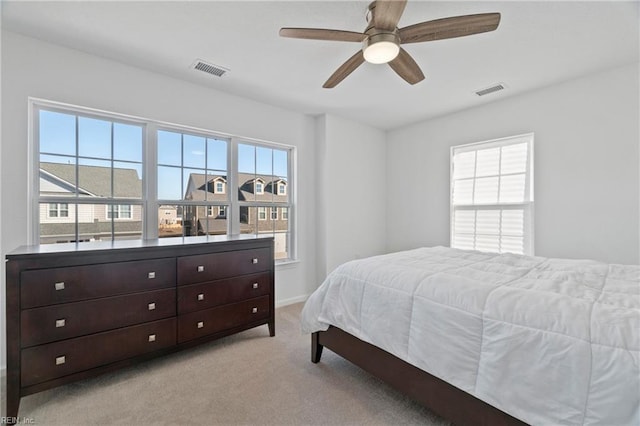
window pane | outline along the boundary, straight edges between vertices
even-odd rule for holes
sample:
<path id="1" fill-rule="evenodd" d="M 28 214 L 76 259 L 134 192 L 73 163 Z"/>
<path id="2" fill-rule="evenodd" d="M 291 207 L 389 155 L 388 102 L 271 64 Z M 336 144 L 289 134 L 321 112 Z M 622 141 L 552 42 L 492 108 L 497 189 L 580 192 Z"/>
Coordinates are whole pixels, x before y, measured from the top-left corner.
<path id="1" fill-rule="evenodd" d="M 181 136 L 179 133 L 164 131 L 157 131 L 157 148 L 158 164 L 181 166 L 182 162 L 182 149 Z"/>
<path id="2" fill-rule="evenodd" d="M 111 122 L 107 121 L 84 117 L 78 117 L 78 156 L 88 157 L 108 159 L 112 159 L 111 148 Z"/>
<path id="3" fill-rule="evenodd" d="M 43 110 L 39 110 L 39 149 L 41 153 L 49 153 L 75 156 L 76 152 L 76 126 L 75 115 L 66 114 Z"/>
<path id="4" fill-rule="evenodd" d="M 500 210 L 478 210 L 476 213 L 476 233 L 479 234 L 492 235 L 496 236 L 500 234 Z"/>
<path id="5" fill-rule="evenodd" d="M 510 252 L 508 253 L 522 254 L 524 251 L 524 237 L 514 237 L 502 236 L 500 240 L 501 248 L 500 252 L 503 253 Z"/>
<path id="6" fill-rule="evenodd" d="M 501 174 L 521 173 L 525 173 L 527 168 L 528 158 L 528 143 L 521 143 L 519 144 L 511 145 L 502 147 L 501 168 Z"/>
<path id="7" fill-rule="evenodd" d="M 140 126 L 129 125 L 120 123 L 114 123 L 114 151 L 113 158 L 119 160 L 131 161 L 141 163 L 142 161 L 142 127 Z"/>
<path id="8" fill-rule="evenodd" d="M 498 177 L 488 177 L 486 178 L 479 178 L 475 180 L 474 199 L 474 204 L 493 204 L 497 203 L 498 199 Z"/>
<path id="9" fill-rule="evenodd" d="M 512 202 L 521 203 L 525 201 L 525 184 L 526 174 L 518 174 L 514 175 L 501 176 L 500 187 L 500 202 L 503 203 Z"/>
<path id="10" fill-rule="evenodd" d="M 494 176 L 499 174 L 500 158 L 500 148 L 499 147 L 495 148 L 487 149 L 482 149 L 477 151 L 476 171 L 475 175 L 476 177 L 485 176 Z"/>
<path id="11" fill-rule="evenodd" d="M 269 148 L 260 147 L 256 147 L 256 170 L 257 174 L 264 175 L 273 175 L 273 150 Z"/>
<path id="12" fill-rule="evenodd" d="M 86 159 L 79 159 L 78 174 L 78 189 L 80 197 L 94 197 L 109 198 L 113 196 L 111 182 L 112 178 L 111 173 L 111 162 L 102 160 Z"/>
<path id="13" fill-rule="evenodd" d="M 114 162 L 113 169 L 114 191 L 114 197 L 123 198 L 142 199 L 142 165 L 133 163 L 122 163 Z"/>
<path id="14" fill-rule="evenodd" d="M 40 155 L 39 185 L 40 195 L 49 196 L 74 196 L 76 189 L 76 176 L 75 157 Z"/>
<path id="15" fill-rule="evenodd" d="M 126 206 L 124 210 L 123 210 L 121 205 L 120 214 L 120 219 L 113 222 L 113 240 L 122 240 L 141 239 L 142 237 L 143 226 L 142 215 L 142 206 L 136 205 Z"/>
<path id="16" fill-rule="evenodd" d="M 205 171 L 200 169 L 184 169 L 182 174 L 184 193 L 184 199 L 192 201 L 205 201 L 206 197 L 206 190 Z"/>
<path id="17" fill-rule="evenodd" d="M 482 251 L 495 252 L 493 253 L 499 252 L 500 239 L 498 235 L 484 235 L 476 234 L 476 240 L 475 249 Z"/>
<path id="18" fill-rule="evenodd" d="M 290 257 L 289 249 L 290 243 L 290 232 L 274 232 L 274 248 L 275 256 L 274 256 L 276 260 L 282 259 L 286 259 Z"/>
<path id="19" fill-rule="evenodd" d="M 187 167 L 191 167 L 204 169 L 206 165 L 205 149 L 205 138 L 186 134 L 183 134 L 183 166 Z"/>
<path id="20" fill-rule="evenodd" d="M 456 233 L 453 238 L 452 247 L 462 249 L 471 250 L 475 249 L 475 238 L 474 234 L 470 234 Z"/>
<path id="21" fill-rule="evenodd" d="M 453 205 L 469 204 L 473 204 L 473 188 L 474 182 L 471 178 L 466 180 L 459 180 L 454 182 L 453 195 Z"/>
<path id="22" fill-rule="evenodd" d="M 510 209 L 508 210 L 503 210 L 502 212 L 501 231 L 503 235 L 516 236 L 520 237 L 524 235 L 524 209 Z"/>
<path id="23" fill-rule="evenodd" d="M 476 151 L 471 151 L 469 152 L 455 153 L 453 160 L 454 162 L 454 168 L 453 179 L 471 178 L 475 176 L 475 157 Z"/>
<path id="24" fill-rule="evenodd" d="M 76 241 L 75 230 L 75 204 L 66 204 L 67 216 L 60 216 L 60 203 L 39 203 L 39 216 L 40 244 L 58 243 Z"/>
<path id="25" fill-rule="evenodd" d="M 288 151 L 275 149 L 273 151 L 273 173 L 275 176 L 285 180 L 287 180 L 288 176 Z"/>
<path id="26" fill-rule="evenodd" d="M 242 144 L 238 144 L 238 171 L 241 173 L 255 174 L 256 171 L 255 166 L 255 147 L 250 145 Z"/>
<path id="27" fill-rule="evenodd" d="M 159 238 L 183 236 L 183 219 L 182 215 L 183 209 L 181 206 L 171 205 L 160 205 L 158 211 L 158 219 L 159 229 L 158 234 Z"/>
<path id="28" fill-rule="evenodd" d="M 454 215 L 454 232 L 457 233 L 473 234 L 475 231 L 475 220 L 476 210 L 455 210 Z"/>
<path id="29" fill-rule="evenodd" d="M 207 169 L 212 170 L 227 171 L 227 142 L 222 140 L 212 139 L 207 139 Z"/>
<path id="30" fill-rule="evenodd" d="M 204 235 L 222 235 L 227 234 L 228 226 L 226 212 L 226 206 L 189 205 L 181 206 L 177 205 L 163 205 L 158 208 L 159 230 L 159 237 L 191 236 Z"/>
<path id="31" fill-rule="evenodd" d="M 182 199 L 181 172 L 181 168 L 160 166 L 158 168 L 158 186 L 157 190 L 158 194 L 158 199 L 163 200 L 178 200 Z"/>

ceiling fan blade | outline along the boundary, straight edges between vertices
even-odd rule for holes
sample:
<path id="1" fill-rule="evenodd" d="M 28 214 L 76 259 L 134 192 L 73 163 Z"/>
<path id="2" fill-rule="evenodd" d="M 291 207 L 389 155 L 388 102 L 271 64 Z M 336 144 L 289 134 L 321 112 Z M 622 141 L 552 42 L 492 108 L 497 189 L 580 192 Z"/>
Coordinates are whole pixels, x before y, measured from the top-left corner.
<path id="1" fill-rule="evenodd" d="M 360 50 L 350 58 L 335 71 L 328 80 L 324 83 L 323 88 L 333 88 L 343 80 L 364 62 L 364 58 L 362 50 Z"/>
<path id="2" fill-rule="evenodd" d="M 390 67 L 401 77 L 406 81 L 412 85 L 422 81 L 425 77 L 421 70 L 413 58 L 401 47 L 400 52 L 396 58 L 389 62 Z"/>
<path id="3" fill-rule="evenodd" d="M 333 41 L 362 42 L 366 36 L 365 34 L 356 32 L 339 30 L 325 29 L 299 28 L 280 28 L 279 35 L 283 37 L 306 39 L 324 40 Z"/>
<path id="4" fill-rule="evenodd" d="M 375 3 L 375 7 L 373 10 L 373 22 L 375 27 L 382 30 L 391 31 L 395 30 L 406 5 L 407 1 L 405 0 L 377 0 Z"/>
<path id="5" fill-rule="evenodd" d="M 451 17 L 424 22 L 406 27 L 399 30 L 400 39 L 403 44 L 445 39 L 459 37 L 492 31 L 498 27 L 501 17 L 500 13 L 486 13 L 479 14 Z"/>

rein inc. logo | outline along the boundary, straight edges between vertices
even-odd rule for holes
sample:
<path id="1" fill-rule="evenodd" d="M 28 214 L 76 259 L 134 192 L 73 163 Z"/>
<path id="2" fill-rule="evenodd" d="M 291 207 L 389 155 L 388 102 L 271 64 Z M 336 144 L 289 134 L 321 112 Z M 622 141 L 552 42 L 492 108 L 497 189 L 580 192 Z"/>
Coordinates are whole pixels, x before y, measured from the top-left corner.
<path id="1" fill-rule="evenodd" d="M 5 424 L 17 425 L 24 424 L 28 425 L 29 424 L 37 424 L 37 423 L 34 418 L 30 417 L 0 417 L 0 424 L 4 425 Z"/>

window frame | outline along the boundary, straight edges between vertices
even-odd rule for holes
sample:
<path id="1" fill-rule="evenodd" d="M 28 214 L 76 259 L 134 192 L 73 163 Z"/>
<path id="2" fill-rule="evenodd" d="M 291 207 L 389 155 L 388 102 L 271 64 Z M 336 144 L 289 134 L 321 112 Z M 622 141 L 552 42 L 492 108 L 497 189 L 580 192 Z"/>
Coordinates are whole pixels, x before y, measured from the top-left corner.
<path id="1" fill-rule="evenodd" d="M 250 202 L 246 203 L 238 201 L 237 191 L 226 191 L 226 187 L 236 188 L 238 179 L 238 145 L 244 143 L 288 152 L 287 179 L 290 194 L 287 203 L 281 204 L 289 209 L 290 224 L 288 230 L 289 236 L 288 259 L 275 260 L 277 264 L 297 261 L 297 233 L 295 217 L 296 208 L 295 181 L 296 176 L 297 148 L 291 145 L 251 138 L 188 126 L 75 105 L 38 98 L 28 97 L 28 151 L 29 159 L 28 170 L 29 206 L 27 213 L 29 226 L 27 238 L 31 244 L 40 244 L 40 204 L 67 202 L 59 197 L 41 197 L 39 182 L 40 159 L 39 140 L 39 111 L 44 110 L 133 125 L 142 126 L 142 200 L 136 200 L 117 198 L 94 200 L 76 197 L 73 201 L 69 201 L 69 213 L 71 217 L 71 203 L 75 204 L 75 223 L 78 230 L 78 206 L 82 204 L 94 204 L 113 205 L 126 204 L 131 205 L 132 217 L 134 206 L 140 205 L 142 213 L 142 230 L 140 239 L 158 239 L 159 227 L 158 209 L 162 205 L 175 205 L 182 208 L 192 205 L 201 205 L 224 206 L 227 223 L 227 235 L 240 235 L 240 206 L 257 206 L 261 203 Z M 210 138 L 223 139 L 227 141 L 227 179 L 223 184 L 227 197 L 225 201 L 210 202 L 163 200 L 158 199 L 157 184 L 158 180 L 157 169 L 157 135 L 160 130 L 179 132 Z"/>
<path id="2" fill-rule="evenodd" d="M 69 203 L 63 202 L 50 202 L 49 204 L 48 202 L 47 217 L 50 218 L 68 218 L 69 216 Z M 51 215 L 52 210 L 56 212 L 56 215 Z M 62 211 L 66 211 L 66 215 L 61 215 Z M 64 210 L 61 205 L 65 205 L 66 207 Z M 54 205 L 56 205 L 54 209 L 50 208 Z"/>
<path id="3" fill-rule="evenodd" d="M 267 207 L 265 206 L 258 206 L 257 209 L 257 217 L 258 221 L 266 221 L 268 216 L 267 213 Z"/>
<path id="4" fill-rule="evenodd" d="M 476 211 L 487 210 L 509 210 L 521 207 L 523 211 L 523 254 L 534 256 L 534 173 L 535 169 L 534 164 L 534 132 L 507 137 L 453 146 L 450 147 L 450 177 L 449 181 L 450 211 L 450 246 L 454 248 L 455 234 L 455 214 L 457 210 L 472 210 Z M 526 141 L 527 145 L 527 169 L 525 173 L 525 200 L 521 202 L 502 202 L 498 199 L 496 203 L 471 203 L 454 205 L 454 154 L 459 153 L 514 145 Z M 474 232 L 474 240 L 478 234 Z M 496 176 L 502 176 L 501 172 Z"/>
<path id="5" fill-rule="evenodd" d="M 123 204 L 111 205 L 105 205 L 106 211 L 106 219 L 123 220 L 133 220 L 133 210 L 131 204 Z M 121 208 L 125 206 L 129 208 L 129 217 L 122 217 L 122 210 Z M 116 216 L 109 217 L 110 213 L 112 216 L 115 212 Z"/>

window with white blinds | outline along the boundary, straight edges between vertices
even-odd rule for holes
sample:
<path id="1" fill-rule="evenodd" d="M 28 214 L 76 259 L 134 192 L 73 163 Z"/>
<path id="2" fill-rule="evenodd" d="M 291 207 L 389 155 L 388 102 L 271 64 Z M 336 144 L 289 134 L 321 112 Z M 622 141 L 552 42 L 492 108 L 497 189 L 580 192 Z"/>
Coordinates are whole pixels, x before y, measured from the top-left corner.
<path id="1" fill-rule="evenodd" d="M 532 221 L 533 201 L 533 134 L 526 134 L 502 139 L 453 147 L 451 149 L 451 246 L 455 248 L 476 250 L 501 253 L 506 252 L 533 255 L 533 225 Z"/>

